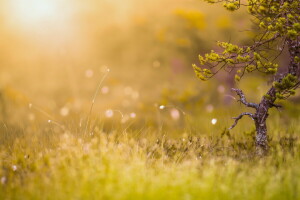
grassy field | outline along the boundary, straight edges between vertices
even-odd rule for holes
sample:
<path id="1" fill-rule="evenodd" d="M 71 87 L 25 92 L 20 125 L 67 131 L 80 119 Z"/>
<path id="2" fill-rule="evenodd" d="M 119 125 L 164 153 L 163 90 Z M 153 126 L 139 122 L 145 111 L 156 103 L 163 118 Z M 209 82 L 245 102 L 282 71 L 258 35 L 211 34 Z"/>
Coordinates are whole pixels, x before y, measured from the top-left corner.
<path id="1" fill-rule="evenodd" d="M 300 171 L 300 159 L 299 155 L 300 145 L 297 134 L 299 130 L 298 119 L 292 119 L 291 123 L 295 126 L 288 132 L 284 132 L 284 128 L 276 132 L 281 128 L 272 129 L 270 148 L 269 154 L 263 157 L 256 156 L 253 141 L 253 132 L 243 132 L 236 135 L 225 130 L 215 129 L 215 133 L 209 133 L 203 134 L 191 131 L 183 134 L 174 134 L 171 129 L 164 131 L 154 128 L 136 130 L 132 128 L 116 126 L 108 131 L 103 130 L 105 122 L 100 121 L 84 134 L 84 126 L 77 129 L 74 125 L 70 128 L 60 126 L 52 123 L 27 125 L 21 128 L 3 123 L 1 124 L 0 165 L 0 199 L 250 199 L 256 200 L 261 199 L 299 199 L 300 187 L 299 183 Z M 270 123 L 270 125 L 277 120 L 278 114 Z M 95 122 L 94 118 L 89 121 Z"/>

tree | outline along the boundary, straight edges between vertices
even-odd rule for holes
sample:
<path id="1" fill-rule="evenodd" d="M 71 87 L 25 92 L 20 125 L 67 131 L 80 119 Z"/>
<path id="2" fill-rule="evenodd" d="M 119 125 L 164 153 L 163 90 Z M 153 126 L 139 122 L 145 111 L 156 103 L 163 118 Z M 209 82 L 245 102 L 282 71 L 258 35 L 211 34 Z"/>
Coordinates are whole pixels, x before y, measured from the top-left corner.
<path id="1" fill-rule="evenodd" d="M 210 3 L 218 3 L 223 2 L 224 7 L 230 11 L 234 11 L 240 8 L 240 6 L 246 6 L 250 15 L 253 17 L 253 22 L 256 28 L 254 40 L 250 45 L 240 46 L 226 42 L 218 42 L 217 44 L 221 50 L 220 52 L 211 51 L 211 52 L 199 57 L 200 65 L 193 64 L 193 68 L 198 78 L 205 81 L 215 76 L 220 70 L 235 73 L 235 80 L 239 81 L 248 73 L 252 73 L 256 72 L 268 75 L 266 79 L 272 78 L 273 82 L 266 94 L 261 97 L 260 103 L 252 103 L 248 102 L 242 90 L 238 89 L 232 89 L 239 97 L 239 101 L 246 106 L 254 109 L 254 113 L 245 112 L 234 118 L 235 122 L 230 128 L 234 128 L 242 117 L 247 115 L 254 121 L 256 129 L 256 145 L 258 149 L 264 150 L 268 150 L 268 138 L 266 121 L 268 117 L 268 112 L 270 108 L 277 108 L 282 107 L 275 102 L 281 99 L 285 99 L 295 94 L 296 90 L 299 86 L 300 70 L 300 0 L 250 0 L 244 1 L 236 0 L 205 0 Z M 289 53 L 289 63 L 285 72 L 278 72 L 279 65 L 275 62 L 286 47 Z"/>

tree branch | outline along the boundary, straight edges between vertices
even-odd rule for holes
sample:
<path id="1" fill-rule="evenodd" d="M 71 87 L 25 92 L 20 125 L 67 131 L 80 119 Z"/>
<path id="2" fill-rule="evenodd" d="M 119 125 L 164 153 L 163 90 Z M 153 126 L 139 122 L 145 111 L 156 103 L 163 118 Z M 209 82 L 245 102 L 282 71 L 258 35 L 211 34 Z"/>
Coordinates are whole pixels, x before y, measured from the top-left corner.
<path id="1" fill-rule="evenodd" d="M 259 47 L 263 45 L 271 42 L 277 39 L 277 37 L 278 39 L 280 35 L 278 33 L 273 36 L 272 38 L 265 40 L 263 40 L 266 35 L 266 33 L 269 33 L 269 31 L 266 31 L 261 37 L 259 40 L 260 41 L 255 41 L 254 45 L 250 48 L 254 51 L 255 51 L 257 47 Z"/>
<path id="2" fill-rule="evenodd" d="M 232 88 L 232 90 L 236 92 L 236 93 L 240 98 L 240 100 L 239 101 L 248 107 L 251 107 L 256 109 L 258 108 L 258 104 L 252 103 L 247 102 L 247 101 L 243 92 L 241 91 L 243 90 Z"/>
<path id="3" fill-rule="evenodd" d="M 278 104 L 272 103 L 270 103 L 271 107 L 275 107 L 277 109 L 284 107 L 283 106 Z"/>
<path id="4" fill-rule="evenodd" d="M 247 115 L 250 116 L 254 121 L 254 115 L 253 114 L 248 112 L 243 112 L 245 113 L 241 113 L 238 117 L 234 117 L 231 119 L 235 119 L 235 121 L 233 125 L 229 128 L 229 130 L 233 129 L 237 124 L 238 122 L 243 116 Z"/>

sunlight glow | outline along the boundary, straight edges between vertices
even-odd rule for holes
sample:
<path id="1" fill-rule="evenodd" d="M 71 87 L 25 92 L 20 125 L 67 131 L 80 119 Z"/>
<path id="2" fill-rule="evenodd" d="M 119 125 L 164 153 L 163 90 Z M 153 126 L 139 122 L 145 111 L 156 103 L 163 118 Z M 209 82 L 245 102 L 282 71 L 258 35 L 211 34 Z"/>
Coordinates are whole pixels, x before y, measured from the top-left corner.
<path id="1" fill-rule="evenodd" d="M 14 19 L 14 22 L 20 23 L 24 25 L 36 25 L 45 22 L 54 22 L 58 20 L 63 16 L 64 12 L 63 8 L 61 6 L 61 2 L 63 1 L 53 0 L 10 0 L 9 5 L 10 9 L 10 13 Z"/>

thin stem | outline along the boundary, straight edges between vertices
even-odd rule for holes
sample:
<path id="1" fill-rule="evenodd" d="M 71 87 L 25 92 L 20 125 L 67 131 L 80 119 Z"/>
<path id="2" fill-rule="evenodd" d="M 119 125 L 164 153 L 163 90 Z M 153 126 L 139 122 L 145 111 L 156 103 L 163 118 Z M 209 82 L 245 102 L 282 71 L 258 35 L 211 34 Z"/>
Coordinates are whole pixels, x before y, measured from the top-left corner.
<path id="1" fill-rule="evenodd" d="M 233 129 L 237 124 L 238 122 L 243 116 L 247 115 L 250 116 L 254 121 L 254 115 L 253 114 L 248 112 L 243 112 L 245 113 L 242 113 L 237 117 L 232 118 L 236 120 L 235 121 L 233 125 L 229 128 L 229 130 Z"/>
<path id="2" fill-rule="evenodd" d="M 84 135 L 86 135 L 90 121 L 90 117 L 95 103 L 96 98 L 99 92 L 101 86 L 103 82 L 106 78 L 110 70 L 108 69 L 107 69 L 104 75 L 101 80 L 100 80 L 96 90 L 93 96 L 92 102 L 91 105 L 88 116 L 87 117 L 86 127 L 85 128 Z"/>

